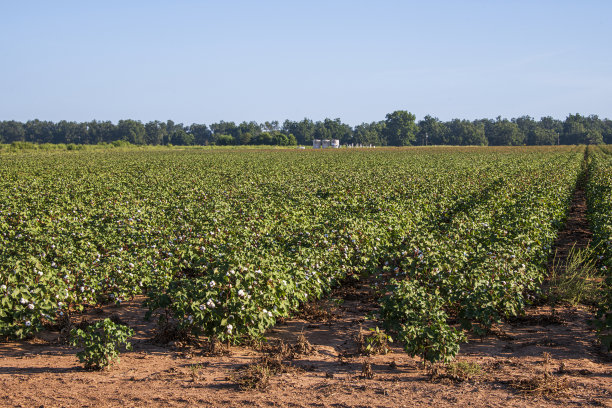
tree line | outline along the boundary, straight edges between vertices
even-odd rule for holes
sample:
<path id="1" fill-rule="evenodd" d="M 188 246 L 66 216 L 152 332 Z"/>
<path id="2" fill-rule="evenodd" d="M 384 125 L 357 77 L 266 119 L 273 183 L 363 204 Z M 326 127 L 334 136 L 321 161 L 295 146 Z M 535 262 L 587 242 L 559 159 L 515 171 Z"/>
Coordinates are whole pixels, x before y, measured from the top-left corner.
<path id="1" fill-rule="evenodd" d="M 486 145 L 499 146 L 612 143 L 612 120 L 600 119 L 597 115 L 583 116 L 579 114 L 571 114 L 563 121 L 547 116 L 537 120 L 529 116 L 507 119 L 499 117 L 495 119 L 459 120 L 442 121 L 429 115 L 417 122 L 415 115 L 407 111 L 399 110 L 386 115 L 384 120 L 362 124 L 352 127 L 338 119 L 326 119 L 315 122 L 307 118 L 300 121 L 285 120 L 282 125 L 277 121 L 258 123 L 253 121 L 240 123 L 220 121 L 209 125 L 199 124 L 184 125 L 180 123 L 155 121 L 144 123 L 134 120 L 121 120 L 116 124 L 109 121 L 72 122 L 63 120 L 56 123 L 49 121 L 31 120 L 24 123 L 12 120 L 0 122 L 0 143 L 20 142 L 66 144 L 90 144 L 111 143 L 119 141 L 142 145 L 275 145 L 285 146 L 312 144 L 312 139 L 339 139 L 341 144 L 388 146 L 434 145 Z"/>

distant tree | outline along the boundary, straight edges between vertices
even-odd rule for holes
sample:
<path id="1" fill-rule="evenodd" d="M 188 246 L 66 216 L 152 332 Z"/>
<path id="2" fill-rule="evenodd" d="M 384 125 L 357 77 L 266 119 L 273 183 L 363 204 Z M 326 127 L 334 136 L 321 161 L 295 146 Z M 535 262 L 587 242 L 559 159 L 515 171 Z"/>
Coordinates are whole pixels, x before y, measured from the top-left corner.
<path id="1" fill-rule="evenodd" d="M 250 143 L 257 145 L 271 145 L 275 144 L 274 140 L 271 133 L 269 132 L 263 132 L 252 138 Z"/>
<path id="2" fill-rule="evenodd" d="M 512 122 L 516 123 L 519 129 L 523 136 L 522 135 L 524 141 L 528 137 L 529 133 L 533 131 L 537 126 L 537 122 L 531 116 L 525 115 L 520 117 L 512 119 Z"/>
<path id="3" fill-rule="evenodd" d="M 540 120 L 535 124 L 535 128 L 527 134 L 527 144 L 532 145 L 546 145 L 559 144 L 561 141 L 561 135 L 563 132 L 563 122 L 553 118 L 550 116 L 540 117 Z"/>
<path id="4" fill-rule="evenodd" d="M 612 120 L 606 119 L 605 118 L 602 122 L 602 136 L 605 144 L 612 144 Z"/>
<path id="5" fill-rule="evenodd" d="M 350 125 L 342 123 L 339 118 L 333 119 L 326 118 L 323 122 L 319 121 L 315 123 L 315 128 L 314 137 L 317 139 L 338 139 L 342 143 L 349 143 L 352 141 L 353 131 Z"/>
<path id="6" fill-rule="evenodd" d="M 427 115 L 418 124 L 417 145 L 444 145 L 448 144 L 449 131 L 447 126 L 437 118 Z"/>
<path id="7" fill-rule="evenodd" d="M 546 117 L 541 117 L 540 121 L 537 123 L 537 127 L 546 129 L 553 130 L 560 134 L 563 130 L 563 122 L 559 120 L 555 119 L 550 116 L 544 116 Z"/>
<path id="8" fill-rule="evenodd" d="M 579 144 L 586 143 L 588 130 L 586 121 L 584 117 L 579 114 L 574 115 L 570 114 L 566 119 L 563 124 L 563 132 L 561 136 L 561 144 Z"/>
<path id="9" fill-rule="evenodd" d="M 245 145 L 250 143 L 250 140 L 258 135 L 262 132 L 262 125 L 259 125 L 256 121 L 246 122 L 246 121 L 239 124 L 235 132 L 232 134 L 236 143 Z"/>
<path id="10" fill-rule="evenodd" d="M 146 144 L 153 145 L 158 145 L 163 144 L 165 140 L 168 140 L 167 135 L 167 129 L 165 124 L 156 120 L 157 121 L 151 121 L 145 124 L 145 138 Z"/>
<path id="11" fill-rule="evenodd" d="M 246 145 L 250 144 L 253 139 L 253 135 L 249 132 L 245 132 L 247 133 L 241 133 L 238 139 L 239 144 L 242 145 Z"/>
<path id="12" fill-rule="evenodd" d="M 297 141 L 293 134 L 286 134 L 282 132 L 278 131 L 273 131 L 271 132 L 263 132 L 254 137 L 252 141 L 253 144 L 264 145 L 270 145 L 287 146 L 296 145 Z"/>
<path id="13" fill-rule="evenodd" d="M 21 142 L 25 142 L 25 131 L 23 123 L 12 120 L 2 122 L 2 128 L 0 128 L 0 133 L 2 134 L 5 143 Z"/>
<path id="14" fill-rule="evenodd" d="M 214 138 L 214 142 L 218 145 L 222 145 L 222 146 L 235 144 L 235 140 L 233 136 L 232 135 L 220 134 L 215 134 Z"/>
<path id="15" fill-rule="evenodd" d="M 145 144 L 146 138 L 145 140 L 146 135 L 145 126 L 139 121 L 128 119 L 126 120 L 121 120 L 118 122 L 117 129 L 118 140 L 123 140 L 133 144 Z"/>
<path id="16" fill-rule="evenodd" d="M 25 130 L 23 124 L 19 122 L 11 120 L 12 121 L 6 121 L 0 122 L 0 135 L 2 135 L 3 141 L 5 143 L 11 143 L 17 141 L 25 141 Z"/>
<path id="17" fill-rule="evenodd" d="M 383 142 L 383 137 L 382 135 L 384 127 L 384 122 L 380 121 L 379 122 L 363 123 L 354 127 L 353 135 L 354 143 L 358 144 L 367 145 L 381 146 L 387 144 Z"/>
<path id="18" fill-rule="evenodd" d="M 528 140 L 528 145 L 554 145 L 558 143 L 559 134 L 556 130 L 538 127 L 529 133 Z"/>
<path id="19" fill-rule="evenodd" d="M 49 121 L 42 121 L 35 119 L 36 120 L 31 120 L 25 123 L 24 127 L 25 135 L 25 140 L 35 143 L 52 143 L 54 135 L 55 127 L 54 123 Z"/>
<path id="20" fill-rule="evenodd" d="M 315 127 L 314 138 L 323 140 L 324 139 L 331 139 L 332 137 L 330 129 L 329 129 L 325 126 L 323 122 L 319 121 L 315 123 Z"/>
<path id="21" fill-rule="evenodd" d="M 54 139 L 54 143 L 71 143 L 78 144 L 85 143 L 87 139 L 87 134 L 88 132 L 86 123 L 70 122 L 63 120 L 56 124 L 55 129 Z"/>
<path id="22" fill-rule="evenodd" d="M 518 124 L 498 117 L 496 121 L 491 124 L 489 133 L 487 132 L 488 145 L 499 146 L 516 146 L 525 144 L 525 135 L 519 128 Z"/>
<path id="23" fill-rule="evenodd" d="M 484 123 L 480 122 L 476 124 L 466 120 L 455 119 L 450 122 L 447 125 L 449 129 L 449 144 L 454 145 L 487 145 L 487 140 L 485 136 Z"/>
<path id="24" fill-rule="evenodd" d="M 270 132 L 278 131 L 280 130 L 279 126 L 279 122 L 275 120 L 276 121 L 271 121 L 269 122 L 267 121 L 262 124 L 261 127 L 263 130 L 263 131 Z"/>
<path id="25" fill-rule="evenodd" d="M 188 131 L 194 138 L 194 144 L 199 145 L 208 145 L 212 138 L 212 133 L 210 129 L 204 124 L 195 124 L 195 123 L 190 126 Z"/>
<path id="26" fill-rule="evenodd" d="M 94 120 L 87 123 L 87 128 L 89 143 L 96 144 L 106 142 L 104 143 L 109 143 L 115 140 L 117 131 L 116 126 L 110 121 L 98 121 Z"/>
<path id="27" fill-rule="evenodd" d="M 109 121 L 72 122 L 63 120 L 56 123 L 34 119 L 23 123 L 16 121 L 0 121 L 0 143 L 11 143 L 17 141 L 40 143 L 68 143 L 89 144 L 122 140 L 137 144 L 152 144 L 205 145 L 211 143 L 226 145 L 266 144 L 273 145 L 311 144 L 313 139 L 339 139 L 342 144 L 349 143 L 383 145 L 445 144 L 458 145 L 514 145 L 589 144 L 612 143 L 612 120 L 602 119 L 595 115 L 585 116 L 571 113 L 563 122 L 546 115 L 537 122 L 529 116 L 522 116 L 509 121 L 498 116 L 495 120 L 481 119 L 470 121 L 455 119 L 448 123 L 428 115 L 416 124 L 414 115 L 406 111 L 396 111 L 387 115 L 384 121 L 359 124 L 353 128 L 338 118 L 314 122 L 307 118 L 300 121 L 285 120 L 281 128 L 278 121 L 269 121 L 259 124 L 255 121 L 239 123 L 221 121 L 210 125 L 196 124 L 185 126 L 181 123 L 152 121 L 144 125 L 140 121 L 122 120 L 116 125 Z"/>
<path id="28" fill-rule="evenodd" d="M 218 123 L 214 123 L 210 125 L 210 128 L 213 133 L 215 139 L 220 135 L 229 135 L 233 138 L 239 136 L 239 129 L 234 122 L 229 122 L 221 121 Z"/>
<path id="29" fill-rule="evenodd" d="M 195 141 L 195 137 L 191 134 L 186 132 L 183 128 L 177 128 L 172 132 L 170 140 L 173 145 L 180 145 L 184 146 L 193 145 Z"/>
<path id="30" fill-rule="evenodd" d="M 315 134 L 316 128 L 315 123 L 311 120 L 306 118 L 299 122 L 287 120 L 283 123 L 282 132 L 286 134 L 293 134 L 296 139 L 298 144 L 304 145 L 307 144 L 311 144 Z"/>
<path id="31" fill-rule="evenodd" d="M 298 144 L 297 141 L 296 137 L 292 134 L 288 134 L 287 136 L 286 134 L 287 140 L 287 146 L 294 146 Z"/>
<path id="32" fill-rule="evenodd" d="M 163 127 L 165 129 L 163 141 L 163 145 L 164 144 L 174 143 L 172 141 L 173 136 L 176 132 L 183 131 L 188 131 L 188 128 L 181 123 L 176 123 L 171 120 L 167 120 L 165 124 L 160 124 L 160 127 Z"/>
<path id="33" fill-rule="evenodd" d="M 590 128 L 585 135 L 583 142 L 585 144 L 603 144 L 604 142 L 602 134 L 599 130 L 591 129 Z"/>
<path id="34" fill-rule="evenodd" d="M 403 110 L 395 111 L 386 115 L 385 124 L 383 134 L 386 139 L 388 144 L 394 146 L 408 146 L 413 144 L 416 140 L 416 136 L 418 132 L 418 128 L 415 122 L 416 118 L 415 115 Z"/>

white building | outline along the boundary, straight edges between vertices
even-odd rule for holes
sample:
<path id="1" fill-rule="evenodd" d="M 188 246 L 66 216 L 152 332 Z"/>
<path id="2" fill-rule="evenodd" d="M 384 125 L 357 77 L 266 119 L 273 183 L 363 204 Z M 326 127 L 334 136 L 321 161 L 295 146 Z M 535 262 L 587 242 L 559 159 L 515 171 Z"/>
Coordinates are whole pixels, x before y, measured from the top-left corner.
<path id="1" fill-rule="evenodd" d="M 328 139 L 321 140 L 317 139 L 313 139 L 313 149 L 326 148 L 339 148 L 340 146 L 340 141 L 337 139 L 328 140 Z"/>

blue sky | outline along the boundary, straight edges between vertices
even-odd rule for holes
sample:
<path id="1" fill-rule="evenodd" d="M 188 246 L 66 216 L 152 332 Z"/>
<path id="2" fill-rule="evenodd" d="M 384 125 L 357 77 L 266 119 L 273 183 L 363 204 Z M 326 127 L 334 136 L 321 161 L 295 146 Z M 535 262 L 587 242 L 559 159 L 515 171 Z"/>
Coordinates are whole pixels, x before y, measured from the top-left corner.
<path id="1" fill-rule="evenodd" d="M 570 113 L 594 114 L 612 118 L 612 30 L 610 1 L 332 1 L 53 1 L 0 1 L 0 120 L 116 120 L 130 118 L 144 121 L 169 119 L 187 124 L 232 121 L 340 118 L 351 125 L 383 119 L 386 113 L 401 109 L 415 113 L 418 120 L 429 113 L 444 120 L 549 115 L 562 119 Z"/>

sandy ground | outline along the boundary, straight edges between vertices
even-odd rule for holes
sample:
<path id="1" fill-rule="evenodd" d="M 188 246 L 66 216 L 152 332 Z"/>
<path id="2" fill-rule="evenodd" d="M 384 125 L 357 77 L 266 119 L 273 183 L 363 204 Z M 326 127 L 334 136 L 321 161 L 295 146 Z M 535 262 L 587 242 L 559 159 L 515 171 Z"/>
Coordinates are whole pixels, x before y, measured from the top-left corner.
<path id="1" fill-rule="evenodd" d="M 175 344 L 163 346 L 151 344 L 155 324 L 143 320 L 145 311 L 140 305 L 140 299 L 125 303 L 121 308 L 110 307 L 88 318 L 99 318 L 116 313 L 137 332 L 133 340 L 134 351 L 122 353 L 121 361 L 109 370 L 99 372 L 83 370 L 75 355 L 76 349 L 56 343 L 60 333 L 47 331 L 31 341 L 0 343 L 0 406 L 38 407 L 109 406 L 276 406 L 363 407 L 462 406 L 513 407 L 536 406 L 612 406 L 612 366 L 609 353 L 603 353 L 586 321 L 592 315 L 584 307 L 561 307 L 552 312 L 550 306 L 532 307 L 524 317 L 499 326 L 494 335 L 472 339 L 462 347 L 457 361 L 477 364 L 478 371 L 469 378 L 454 378 L 442 367 L 432 379 L 431 370 L 423 368 L 418 358 L 411 358 L 397 346 L 387 355 L 364 356 L 358 354 L 355 340 L 359 331 L 365 332 L 373 323 L 363 318 L 375 307 L 365 297 L 357 300 L 346 291 L 341 295 L 350 299 L 339 305 L 329 300 L 321 302 L 305 318 L 288 320 L 270 331 L 267 342 L 274 345 L 279 338 L 292 345 L 302 332 L 315 349 L 314 353 L 285 360 L 287 372 L 272 376 L 267 390 L 240 390 L 234 380 L 240 368 L 257 362 L 263 352 L 256 347 L 232 347 L 226 355 L 210 355 L 198 347 Z M 542 378 L 547 370 L 553 380 L 566 382 L 560 392 L 551 395 L 527 394 L 518 384 L 523 379 Z M 374 376 L 371 380 L 362 376 L 363 361 L 370 362 Z"/>

